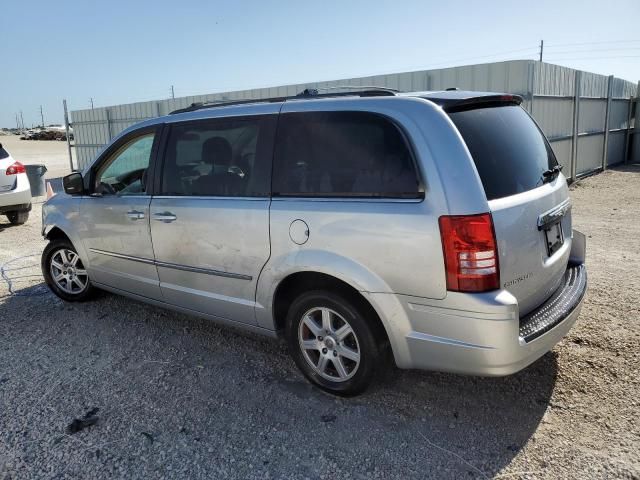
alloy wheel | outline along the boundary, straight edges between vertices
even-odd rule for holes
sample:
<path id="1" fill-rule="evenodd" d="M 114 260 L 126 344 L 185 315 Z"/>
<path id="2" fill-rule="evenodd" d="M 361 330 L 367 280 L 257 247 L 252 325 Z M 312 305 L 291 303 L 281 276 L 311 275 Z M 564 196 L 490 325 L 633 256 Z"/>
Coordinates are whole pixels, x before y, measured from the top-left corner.
<path id="1" fill-rule="evenodd" d="M 78 254 L 70 249 L 64 248 L 55 251 L 51 257 L 50 264 L 50 269 L 51 277 L 58 288 L 67 294 L 76 295 L 82 293 L 87 289 L 89 282 L 88 275 Z"/>
<path id="2" fill-rule="evenodd" d="M 353 377 L 358 369 L 360 362 L 360 345 L 354 330 L 342 315 L 331 309 L 323 307 L 317 307 L 307 311 L 303 316 L 299 324 L 298 333 L 299 345 L 305 359 L 314 371 L 325 379 L 335 382 L 343 382 Z"/>

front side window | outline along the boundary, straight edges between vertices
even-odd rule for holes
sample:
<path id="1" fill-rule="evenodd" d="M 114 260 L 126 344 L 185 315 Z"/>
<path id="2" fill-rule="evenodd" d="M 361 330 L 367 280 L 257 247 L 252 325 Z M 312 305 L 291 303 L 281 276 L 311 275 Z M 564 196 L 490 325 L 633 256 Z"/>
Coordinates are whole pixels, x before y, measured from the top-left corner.
<path id="1" fill-rule="evenodd" d="M 162 178 L 162 194 L 181 196 L 217 196 L 232 197 L 267 196 L 269 192 L 269 179 L 271 167 L 271 152 L 274 118 L 231 118 L 208 120 L 174 125 L 171 130 L 166 149 Z"/>
<path id="2" fill-rule="evenodd" d="M 422 195 L 411 152 L 403 135 L 393 123 L 380 115 L 364 112 L 306 112 L 281 114 L 274 163 L 273 196 L 307 196 L 393 198 L 418 198 Z"/>
<path id="3" fill-rule="evenodd" d="M 135 138 L 127 142 L 121 147 L 100 167 L 96 176 L 96 192 L 101 194 L 130 195 L 146 195 L 147 185 L 147 170 L 149 166 L 155 133 L 149 133 Z"/>

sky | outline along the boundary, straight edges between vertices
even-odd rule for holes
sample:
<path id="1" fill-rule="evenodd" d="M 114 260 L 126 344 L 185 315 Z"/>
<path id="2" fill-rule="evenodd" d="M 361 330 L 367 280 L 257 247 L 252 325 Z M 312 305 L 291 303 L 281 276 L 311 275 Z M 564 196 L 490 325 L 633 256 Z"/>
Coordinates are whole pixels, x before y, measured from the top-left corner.
<path id="1" fill-rule="evenodd" d="M 89 108 L 92 97 L 95 107 L 169 98 L 173 84 L 176 97 L 234 90 L 515 59 L 537 59 L 540 40 L 544 39 L 544 61 L 639 82 L 640 78 L 640 0 L 592 1 L 441 1 L 415 0 L 397 1 L 324 0 L 320 2 L 269 1 L 115 0 L 31 0 L 27 2 L 7 1 L 0 6 L 0 127 L 16 126 L 15 115 L 22 110 L 25 125 L 39 124 L 42 105 L 45 124 L 63 122 L 62 99 L 67 99 L 70 111 Z"/>

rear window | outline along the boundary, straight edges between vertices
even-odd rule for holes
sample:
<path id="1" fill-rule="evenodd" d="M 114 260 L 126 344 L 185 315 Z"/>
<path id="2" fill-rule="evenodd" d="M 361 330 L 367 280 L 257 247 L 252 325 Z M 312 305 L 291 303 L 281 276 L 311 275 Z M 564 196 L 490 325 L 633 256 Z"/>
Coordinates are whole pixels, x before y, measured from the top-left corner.
<path id="1" fill-rule="evenodd" d="M 4 159 L 9 157 L 9 155 L 7 151 L 1 146 L 0 147 L 0 159 Z"/>
<path id="2" fill-rule="evenodd" d="M 411 151 L 403 135 L 393 123 L 380 115 L 363 112 L 306 112 L 282 114 L 279 121 L 273 173 L 273 194 L 279 196 L 362 197 L 377 198 L 418 198 L 422 195 Z"/>
<path id="3" fill-rule="evenodd" d="M 557 164 L 554 154 L 539 128 L 522 108 L 517 106 L 502 106 L 504 107 L 482 108 L 449 113 L 450 117 L 460 132 L 470 151 L 482 182 L 488 200 L 510 196 L 530 190 L 542 185 L 544 180 L 543 173 Z"/>

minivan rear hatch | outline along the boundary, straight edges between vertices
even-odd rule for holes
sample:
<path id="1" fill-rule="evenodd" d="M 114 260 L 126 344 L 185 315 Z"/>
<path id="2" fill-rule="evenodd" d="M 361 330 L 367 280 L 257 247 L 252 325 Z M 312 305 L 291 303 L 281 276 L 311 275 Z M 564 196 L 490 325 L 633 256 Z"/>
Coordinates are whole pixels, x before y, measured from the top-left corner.
<path id="1" fill-rule="evenodd" d="M 479 101 L 468 100 L 443 106 L 465 141 L 482 182 L 492 216 L 498 248 L 501 286 L 517 297 L 521 316 L 530 312 L 550 297 L 560 284 L 566 269 L 570 251 L 572 230 L 568 189 L 550 145 L 534 121 L 518 104 L 519 97 L 509 96 L 480 97 Z"/>

